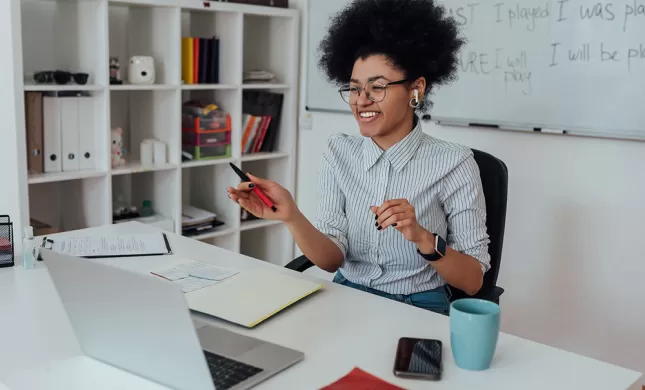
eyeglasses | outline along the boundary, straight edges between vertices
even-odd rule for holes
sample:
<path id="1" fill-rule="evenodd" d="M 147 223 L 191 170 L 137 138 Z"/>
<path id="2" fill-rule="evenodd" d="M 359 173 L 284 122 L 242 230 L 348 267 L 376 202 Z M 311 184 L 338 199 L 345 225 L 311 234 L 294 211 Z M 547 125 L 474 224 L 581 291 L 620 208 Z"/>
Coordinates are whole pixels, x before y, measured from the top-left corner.
<path id="1" fill-rule="evenodd" d="M 68 84 L 72 79 L 76 84 L 83 85 L 87 83 L 89 75 L 86 73 L 73 73 L 65 71 L 55 70 L 57 71 L 42 71 L 34 73 L 33 77 L 35 82 L 39 84 L 54 83 L 61 85 Z"/>
<path id="2" fill-rule="evenodd" d="M 408 79 L 403 79 L 401 80 L 392 82 L 372 81 L 367 82 L 364 87 L 353 85 L 344 86 L 339 89 L 339 92 L 343 100 L 347 103 L 353 105 L 357 104 L 358 99 L 362 92 L 365 91 L 367 98 L 376 103 L 382 102 L 385 98 L 387 89 L 390 85 L 396 85 L 405 83 Z"/>

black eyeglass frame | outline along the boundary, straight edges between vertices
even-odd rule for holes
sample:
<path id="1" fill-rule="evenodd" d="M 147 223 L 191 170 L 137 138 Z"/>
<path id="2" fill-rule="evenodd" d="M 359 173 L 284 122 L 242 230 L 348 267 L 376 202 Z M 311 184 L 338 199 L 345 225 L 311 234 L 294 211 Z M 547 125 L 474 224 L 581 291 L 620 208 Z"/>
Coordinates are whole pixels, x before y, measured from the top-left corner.
<path id="1" fill-rule="evenodd" d="M 359 88 L 358 93 L 358 98 L 364 90 L 366 95 L 371 102 L 378 103 L 384 101 L 387 95 L 387 90 L 390 85 L 400 85 L 408 82 L 408 79 L 401 79 L 401 80 L 390 82 L 386 82 L 384 83 L 378 80 L 369 81 L 362 87 L 351 86 L 351 85 L 344 86 L 338 89 L 339 94 L 340 94 L 342 99 L 348 104 L 353 104 L 349 102 L 350 98 L 346 100 L 343 96 L 343 92 L 351 92 L 351 88 Z M 372 83 L 372 84 L 377 82 L 382 84 L 384 88 L 384 93 L 383 98 L 379 100 L 375 100 L 371 97 L 370 93 L 365 90 L 368 84 Z"/>

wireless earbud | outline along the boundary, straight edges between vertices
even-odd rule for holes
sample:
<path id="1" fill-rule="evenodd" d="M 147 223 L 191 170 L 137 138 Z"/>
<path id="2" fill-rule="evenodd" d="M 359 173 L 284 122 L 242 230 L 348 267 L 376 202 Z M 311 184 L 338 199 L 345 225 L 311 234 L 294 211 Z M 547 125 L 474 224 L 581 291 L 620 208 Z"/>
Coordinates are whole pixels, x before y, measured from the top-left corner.
<path id="1" fill-rule="evenodd" d="M 419 98 L 419 94 L 418 89 L 415 89 L 414 92 L 414 96 L 415 100 L 417 100 L 418 102 Z"/>

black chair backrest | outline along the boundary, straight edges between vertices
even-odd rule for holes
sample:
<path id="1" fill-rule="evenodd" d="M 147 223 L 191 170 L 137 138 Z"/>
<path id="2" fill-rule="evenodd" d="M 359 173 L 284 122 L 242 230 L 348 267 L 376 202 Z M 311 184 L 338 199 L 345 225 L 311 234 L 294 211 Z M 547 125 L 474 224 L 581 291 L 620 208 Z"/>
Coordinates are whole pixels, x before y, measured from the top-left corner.
<path id="1" fill-rule="evenodd" d="M 493 290 L 496 285 L 500 267 L 502 253 L 505 225 L 507 205 L 508 173 L 507 167 L 504 162 L 485 152 L 473 149 L 474 158 L 479 168 L 485 199 L 487 215 L 486 222 L 487 230 L 490 240 L 489 249 L 491 269 L 485 273 L 482 287 L 479 294 L 485 295 Z M 467 295 L 461 291 L 451 287 L 453 291 L 453 300 Z"/>

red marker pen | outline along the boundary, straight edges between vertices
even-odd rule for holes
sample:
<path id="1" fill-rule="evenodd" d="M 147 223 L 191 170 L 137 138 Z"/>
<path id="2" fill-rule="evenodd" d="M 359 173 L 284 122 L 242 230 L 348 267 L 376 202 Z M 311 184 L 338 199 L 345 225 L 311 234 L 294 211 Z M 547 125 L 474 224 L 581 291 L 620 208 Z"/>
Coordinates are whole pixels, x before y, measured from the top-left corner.
<path id="1" fill-rule="evenodd" d="M 270 209 L 276 213 L 277 209 L 270 199 L 259 189 L 256 184 L 252 190 L 260 199 L 267 207 L 272 208 Z M 229 163 L 232 168 L 241 179 L 242 181 L 247 182 L 251 182 L 251 179 L 242 171 L 232 163 Z"/>

